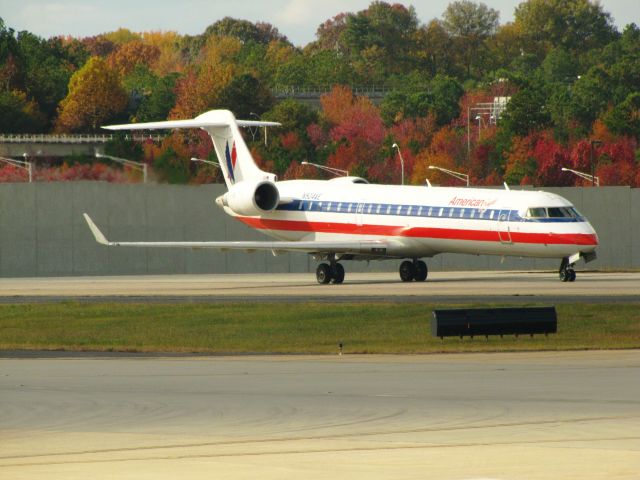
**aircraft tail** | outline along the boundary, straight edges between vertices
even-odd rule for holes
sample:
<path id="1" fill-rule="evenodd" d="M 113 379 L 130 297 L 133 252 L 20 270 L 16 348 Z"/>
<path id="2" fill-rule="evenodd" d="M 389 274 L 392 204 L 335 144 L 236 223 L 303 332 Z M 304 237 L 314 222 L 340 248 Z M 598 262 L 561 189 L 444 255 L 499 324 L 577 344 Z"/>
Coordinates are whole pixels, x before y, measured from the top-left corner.
<path id="1" fill-rule="evenodd" d="M 278 122 L 270 122 L 243 120 L 236 120 L 232 112 L 225 110 L 210 110 L 193 119 L 185 120 L 165 121 L 108 126 L 102 127 L 111 130 L 136 130 L 186 128 L 200 128 L 206 131 L 211 138 L 228 188 L 235 184 L 245 180 L 257 181 L 264 180 L 276 181 L 275 174 L 262 171 L 256 164 L 240 132 L 239 127 L 280 126 Z"/>

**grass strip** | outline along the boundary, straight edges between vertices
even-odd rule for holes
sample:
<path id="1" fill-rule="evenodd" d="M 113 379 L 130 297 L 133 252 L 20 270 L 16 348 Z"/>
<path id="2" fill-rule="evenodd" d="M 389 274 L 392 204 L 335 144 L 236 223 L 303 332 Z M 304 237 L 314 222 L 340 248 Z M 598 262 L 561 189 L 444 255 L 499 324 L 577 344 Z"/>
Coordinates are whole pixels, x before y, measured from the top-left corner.
<path id="1" fill-rule="evenodd" d="M 89 304 L 69 303 L 0 305 L 0 350 L 30 349 L 38 350 L 153 352 L 184 352 L 222 354 L 267 353 L 322 354 L 336 353 L 338 343 L 344 343 L 344 353 L 404 353 L 467 352 L 640 348 L 640 305 L 603 305 L 562 304 L 557 306 L 559 323 L 558 334 L 548 336 L 493 337 L 468 339 L 448 338 L 443 341 L 430 335 L 430 324 L 433 309 L 460 306 L 411 303 L 357 304 L 298 303 L 288 304 Z"/>

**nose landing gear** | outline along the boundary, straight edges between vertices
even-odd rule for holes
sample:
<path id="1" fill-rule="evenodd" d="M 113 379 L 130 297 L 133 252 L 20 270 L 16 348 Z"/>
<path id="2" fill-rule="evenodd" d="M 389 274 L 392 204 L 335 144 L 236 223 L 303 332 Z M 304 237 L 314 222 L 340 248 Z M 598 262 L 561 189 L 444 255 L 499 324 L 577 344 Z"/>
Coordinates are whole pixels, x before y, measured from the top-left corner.
<path id="1" fill-rule="evenodd" d="M 562 282 L 574 282 L 576 279 L 576 273 L 573 268 L 573 264 L 569 263 L 569 257 L 564 257 L 561 263 L 559 271 L 559 277 Z"/>

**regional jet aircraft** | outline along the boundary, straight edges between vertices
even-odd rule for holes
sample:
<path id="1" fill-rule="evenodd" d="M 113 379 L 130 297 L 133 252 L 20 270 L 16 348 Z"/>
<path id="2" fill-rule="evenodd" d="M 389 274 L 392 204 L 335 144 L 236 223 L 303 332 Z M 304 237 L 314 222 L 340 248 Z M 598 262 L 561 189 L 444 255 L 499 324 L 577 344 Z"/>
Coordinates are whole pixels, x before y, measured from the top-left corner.
<path id="1" fill-rule="evenodd" d="M 427 264 L 422 260 L 440 253 L 455 253 L 552 258 L 561 259 L 559 274 L 561 281 L 575 281 L 576 275 L 573 265 L 579 260 L 591 261 L 596 257 L 597 235 L 588 221 L 565 198 L 542 191 L 519 191 L 472 188 L 379 185 L 369 184 L 365 179 L 351 176 L 322 180 L 300 180 L 278 181 L 275 175 L 261 170 L 255 163 L 238 127 L 278 126 L 272 122 L 237 120 L 228 110 L 212 110 L 190 120 L 165 121 L 103 127 L 112 130 L 199 128 L 205 130 L 211 137 L 229 191 L 215 200 L 227 214 L 275 239 L 271 241 L 234 241 L 128 242 L 108 241 L 86 213 L 85 218 L 98 243 L 109 246 L 211 248 L 220 250 L 271 251 L 274 255 L 287 251 L 308 253 L 320 262 L 315 273 L 319 283 L 342 283 L 346 275 L 342 261 L 395 259 L 402 260 L 399 269 L 401 281 L 425 281 L 428 274 Z"/>

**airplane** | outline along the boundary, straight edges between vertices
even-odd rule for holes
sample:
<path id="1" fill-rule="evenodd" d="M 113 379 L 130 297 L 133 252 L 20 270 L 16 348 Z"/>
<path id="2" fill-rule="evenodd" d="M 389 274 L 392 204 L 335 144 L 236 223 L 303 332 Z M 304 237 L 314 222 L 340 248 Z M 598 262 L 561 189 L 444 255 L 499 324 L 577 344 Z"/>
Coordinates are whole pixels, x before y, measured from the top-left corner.
<path id="1" fill-rule="evenodd" d="M 403 282 L 426 281 L 429 267 L 422 259 L 445 253 L 550 258 L 560 259 L 559 277 L 562 282 L 573 282 L 576 278 L 574 264 L 581 259 L 587 262 L 595 260 L 599 237 L 588 221 L 569 201 L 558 195 L 542 191 L 515 191 L 506 189 L 384 185 L 372 184 L 360 177 L 346 176 L 323 180 L 294 180 L 278 181 L 276 175 L 262 170 L 256 165 L 238 127 L 279 126 L 276 122 L 237 120 L 229 110 L 211 110 L 192 119 L 105 126 L 110 130 L 201 128 L 210 135 L 228 191 L 216 199 L 216 203 L 230 216 L 276 240 L 270 241 L 210 241 L 132 242 L 109 241 L 85 212 L 84 217 L 97 242 L 112 247 L 162 247 L 209 248 L 221 250 L 270 251 L 275 255 L 284 252 L 304 252 L 317 260 L 316 278 L 319 284 L 342 284 L 346 275 L 342 261 L 400 259 L 399 274 Z"/>

